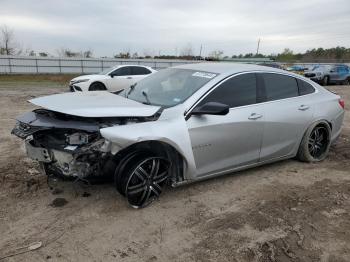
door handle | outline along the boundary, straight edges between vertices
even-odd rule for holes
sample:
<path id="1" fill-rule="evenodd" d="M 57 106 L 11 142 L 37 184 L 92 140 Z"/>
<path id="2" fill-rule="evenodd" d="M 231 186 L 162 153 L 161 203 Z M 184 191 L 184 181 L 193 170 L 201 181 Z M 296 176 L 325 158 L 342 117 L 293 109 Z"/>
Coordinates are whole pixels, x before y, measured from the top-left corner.
<path id="1" fill-rule="evenodd" d="M 262 117 L 262 115 L 261 114 L 253 113 L 247 118 L 250 120 L 256 120 Z"/>
<path id="2" fill-rule="evenodd" d="M 132 77 L 127 77 L 127 79 L 132 79 Z"/>
<path id="3" fill-rule="evenodd" d="M 306 105 L 301 105 L 298 109 L 302 111 L 308 110 L 310 107 Z"/>

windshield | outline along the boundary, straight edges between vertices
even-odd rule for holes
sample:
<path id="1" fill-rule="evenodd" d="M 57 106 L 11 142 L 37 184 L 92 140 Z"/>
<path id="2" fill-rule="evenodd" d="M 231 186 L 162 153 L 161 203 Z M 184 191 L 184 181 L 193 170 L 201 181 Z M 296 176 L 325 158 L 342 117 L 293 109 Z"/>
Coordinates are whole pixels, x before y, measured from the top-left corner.
<path id="1" fill-rule="evenodd" d="M 125 90 L 123 94 L 130 99 L 143 103 L 168 107 L 174 106 L 183 102 L 194 93 L 213 78 L 217 76 L 215 73 L 192 70 L 171 68 L 160 71 L 145 78 L 132 87 Z"/>
<path id="2" fill-rule="evenodd" d="M 109 68 L 105 69 L 99 73 L 97 74 L 101 75 L 105 75 L 114 69 L 114 67 Z"/>

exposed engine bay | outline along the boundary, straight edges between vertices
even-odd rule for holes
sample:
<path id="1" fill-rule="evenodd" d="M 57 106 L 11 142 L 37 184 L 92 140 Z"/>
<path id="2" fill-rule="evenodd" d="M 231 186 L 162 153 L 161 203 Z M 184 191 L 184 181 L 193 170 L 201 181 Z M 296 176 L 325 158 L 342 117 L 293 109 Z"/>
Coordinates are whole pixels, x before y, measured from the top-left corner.
<path id="1" fill-rule="evenodd" d="M 80 178 L 103 175 L 106 162 L 111 158 L 111 154 L 108 149 L 109 143 L 100 134 L 99 129 L 106 127 L 156 120 L 158 116 L 146 117 L 121 117 L 115 118 L 111 117 L 101 118 L 91 118 L 69 115 L 44 109 L 38 109 L 27 113 L 17 119 L 17 123 L 11 133 L 25 140 L 27 155 L 34 160 L 38 161 L 46 174 L 61 176 Z"/>

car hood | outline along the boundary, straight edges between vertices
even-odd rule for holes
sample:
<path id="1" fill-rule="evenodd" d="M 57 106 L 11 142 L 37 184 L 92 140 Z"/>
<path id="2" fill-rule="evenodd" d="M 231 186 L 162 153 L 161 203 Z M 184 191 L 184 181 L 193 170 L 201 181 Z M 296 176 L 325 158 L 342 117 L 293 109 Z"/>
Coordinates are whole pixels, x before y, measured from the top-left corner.
<path id="1" fill-rule="evenodd" d="M 81 92 L 58 94 L 32 99 L 28 101 L 33 104 L 53 111 L 76 116 L 87 117 L 148 117 L 153 115 L 161 108 L 157 106 L 146 105 L 106 91 L 97 91 L 95 92 Z"/>

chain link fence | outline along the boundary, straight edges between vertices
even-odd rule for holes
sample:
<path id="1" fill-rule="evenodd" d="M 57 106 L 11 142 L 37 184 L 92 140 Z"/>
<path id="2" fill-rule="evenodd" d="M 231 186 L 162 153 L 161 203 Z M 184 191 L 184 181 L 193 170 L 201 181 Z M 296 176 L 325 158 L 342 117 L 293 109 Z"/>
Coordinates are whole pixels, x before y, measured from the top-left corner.
<path id="1" fill-rule="evenodd" d="M 142 65 L 151 67 L 154 69 L 158 70 L 178 65 L 200 62 L 200 61 L 173 60 L 153 59 L 106 59 L 102 58 L 98 59 L 92 58 L 61 58 L 39 57 L 11 56 L 0 56 L 0 74 L 89 74 L 101 72 L 105 69 L 118 65 L 128 64 L 129 65 Z"/>
<path id="2" fill-rule="evenodd" d="M 176 60 L 154 59 L 118 59 L 96 58 L 62 58 L 40 57 L 16 56 L 8 56 L 0 55 L 0 74 L 91 74 L 100 72 L 108 68 L 118 65 L 128 64 L 129 65 L 142 65 L 151 67 L 154 69 L 158 70 L 178 65 L 203 62 L 198 60 Z M 266 59 L 251 59 L 233 59 L 225 61 L 227 62 L 254 63 L 260 64 L 263 63 L 270 63 L 274 61 Z M 317 64 L 327 64 L 329 65 L 337 63 L 295 63 L 307 67 Z M 291 63 L 278 63 L 285 66 Z"/>

